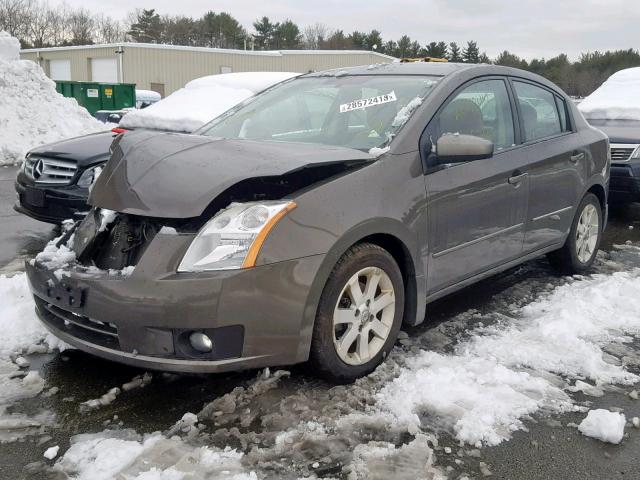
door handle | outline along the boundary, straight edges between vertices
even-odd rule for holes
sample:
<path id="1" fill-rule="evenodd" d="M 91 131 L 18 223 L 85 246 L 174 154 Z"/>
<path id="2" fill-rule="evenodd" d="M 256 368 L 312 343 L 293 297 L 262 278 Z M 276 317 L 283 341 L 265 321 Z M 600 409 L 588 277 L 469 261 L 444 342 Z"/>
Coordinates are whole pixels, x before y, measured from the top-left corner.
<path id="1" fill-rule="evenodd" d="M 508 178 L 508 183 L 515 186 L 519 185 L 524 178 L 528 176 L 528 173 L 523 173 L 515 172 L 512 176 Z"/>
<path id="2" fill-rule="evenodd" d="M 585 157 L 585 153 L 583 152 L 578 152 L 580 153 L 575 153 L 570 156 L 570 161 L 574 163 L 584 159 Z"/>

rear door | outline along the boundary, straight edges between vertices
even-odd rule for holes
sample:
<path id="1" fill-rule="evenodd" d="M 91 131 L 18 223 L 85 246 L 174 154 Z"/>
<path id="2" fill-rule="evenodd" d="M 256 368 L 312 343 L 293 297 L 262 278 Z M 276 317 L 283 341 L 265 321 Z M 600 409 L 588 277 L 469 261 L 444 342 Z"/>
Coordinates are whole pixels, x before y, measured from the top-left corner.
<path id="1" fill-rule="evenodd" d="M 501 77 L 485 77 L 465 85 L 450 97 L 430 123 L 422 138 L 428 140 L 427 144 L 433 145 L 440 136 L 447 133 L 458 133 L 478 136 L 493 141 L 495 148 L 492 158 L 448 165 L 438 165 L 437 155 L 432 147 L 427 157 L 426 184 L 428 203 L 428 237 L 429 254 L 428 281 L 430 294 L 521 256 L 522 252 L 530 180 L 522 169 L 528 163 L 516 145 L 519 139 L 515 121 L 513 100 L 506 79 Z"/>
<path id="2" fill-rule="evenodd" d="M 531 252 L 555 244 L 562 243 L 570 228 L 582 188 L 582 183 L 587 155 L 578 133 L 574 133 L 565 100 L 550 90 L 537 83 L 513 78 L 511 82 L 519 113 L 521 133 L 523 141 L 523 152 L 527 157 L 529 163 L 525 169 L 529 176 L 530 199 L 525 237 L 524 252 Z"/>

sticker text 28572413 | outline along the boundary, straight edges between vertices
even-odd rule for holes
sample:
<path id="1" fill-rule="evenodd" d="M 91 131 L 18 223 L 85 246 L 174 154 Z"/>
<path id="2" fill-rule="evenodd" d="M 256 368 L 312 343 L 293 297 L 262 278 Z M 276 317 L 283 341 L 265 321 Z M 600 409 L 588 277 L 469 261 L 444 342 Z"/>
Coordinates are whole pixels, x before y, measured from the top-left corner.
<path id="1" fill-rule="evenodd" d="M 393 102 L 397 101 L 396 96 L 394 91 L 392 91 L 388 94 L 380 95 L 372 97 L 365 99 L 355 100 L 351 102 L 344 104 L 340 104 L 340 113 L 348 112 L 353 110 L 364 109 L 368 107 L 380 105 L 386 103 Z"/>

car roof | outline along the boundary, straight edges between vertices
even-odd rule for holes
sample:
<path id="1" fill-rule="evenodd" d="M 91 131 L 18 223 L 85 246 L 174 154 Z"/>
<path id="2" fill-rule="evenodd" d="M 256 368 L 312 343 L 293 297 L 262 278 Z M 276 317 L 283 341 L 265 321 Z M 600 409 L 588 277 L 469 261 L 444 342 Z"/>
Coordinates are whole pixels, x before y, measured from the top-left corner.
<path id="1" fill-rule="evenodd" d="M 480 67 L 482 65 L 444 62 L 395 62 L 391 63 L 382 63 L 352 67 L 341 68 L 311 73 L 303 76 L 308 77 L 337 76 L 350 75 L 426 75 L 445 76 L 457 71 L 467 69 Z"/>
<path id="2" fill-rule="evenodd" d="M 366 75 L 432 75 L 447 78 L 461 74 L 468 79 L 475 76 L 482 76 L 497 75 L 518 77 L 536 82 L 546 86 L 551 89 L 566 96 L 558 86 L 537 74 L 517 68 L 488 64 L 473 64 L 446 62 L 395 62 L 342 68 L 310 73 L 297 78 L 322 77 L 332 77 Z"/>

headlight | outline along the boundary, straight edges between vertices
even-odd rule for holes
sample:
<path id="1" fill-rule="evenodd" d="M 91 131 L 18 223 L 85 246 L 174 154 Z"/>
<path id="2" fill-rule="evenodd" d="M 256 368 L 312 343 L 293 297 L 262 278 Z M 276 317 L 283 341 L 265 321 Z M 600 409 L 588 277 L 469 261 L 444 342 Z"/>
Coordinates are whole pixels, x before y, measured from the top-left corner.
<path id="1" fill-rule="evenodd" d="M 261 247 L 270 231 L 280 219 L 297 206 L 293 201 L 266 201 L 230 205 L 228 208 L 218 213 L 202 227 L 188 249 L 178 268 L 178 272 L 192 272 L 214 270 L 222 270 L 246 268 L 254 266 Z"/>
<path id="2" fill-rule="evenodd" d="M 95 182 L 103 169 L 103 165 L 99 165 L 87 169 L 84 171 L 78 180 L 77 183 L 78 186 L 86 188 L 90 188 Z"/>
<path id="3" fill-rule="evenodd" d="M 632 154 L 630 158 L 633 159 L 640 159 L 640 146 L 638 146 Z"/>

